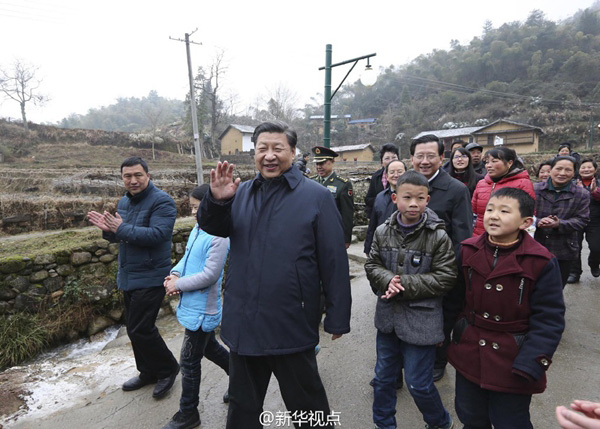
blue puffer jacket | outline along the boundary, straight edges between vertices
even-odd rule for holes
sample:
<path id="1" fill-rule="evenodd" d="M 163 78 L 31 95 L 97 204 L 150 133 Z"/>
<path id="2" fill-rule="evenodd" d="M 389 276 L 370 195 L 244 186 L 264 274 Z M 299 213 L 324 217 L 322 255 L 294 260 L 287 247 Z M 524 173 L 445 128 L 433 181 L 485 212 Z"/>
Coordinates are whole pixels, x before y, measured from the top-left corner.
<path id="1" fill-rule="evenodd" d="M 229 239 L 212 236 L 196 226 L 190 234 L 184 256 L 170 272 L 180 277 L 176 284 L 177 289 L 182 292 L 177 309 L 177 317 L 182 326 L 189 330 L 196 331 L 201 328 L 205 332 L 209 332 L 215 329 L 220 324 L 222 314 L 221 295 L 221 286 L 224 268 L 229 248 Z"/>
<path id="2" fill-rule="evenodd" d="M 153 287 L 162 287 L 164 279 L 169 273 L 171 265 L 171 249 L 173 228 L 176 218 L 176 204 L 170 196 L 157 188 L 149 181 L 147 188 L 143 191 L 133 196 L 128 193 L 118 202 L 117 211 L 123 221 L 115 233 L 103 232 L 103 237 L 109 241 L 119 243 L 119 266 L 117 282 L 118 288 L 125 291 Z"/>

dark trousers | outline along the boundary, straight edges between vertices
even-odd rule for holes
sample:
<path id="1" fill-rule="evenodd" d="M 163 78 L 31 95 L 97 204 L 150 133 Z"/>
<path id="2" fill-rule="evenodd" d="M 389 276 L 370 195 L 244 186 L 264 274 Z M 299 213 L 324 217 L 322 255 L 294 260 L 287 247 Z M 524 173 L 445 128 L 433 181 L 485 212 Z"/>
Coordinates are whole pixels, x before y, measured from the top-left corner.
<path id="1" fill-rule="evenodd" d="M 314 421 L 302 420 L 301 424 L 295 423 L 296 427 L 304 428 L 325 426 L 330 410 L 325 390 L 319 375 L 314 348 L 307 351 L 285 355 L 265 356 L 242 356 L 234 352 L 230 352 L 230 369 L 229 392 L 230 398 L 226 429 L 262 429 L 263 425 L 259 418 L 263 410 L 264 400 L 272 373 L 277 378 L 282 397 L 293 421 L 295 415 L 322 415 L 321 421 Z"/>
<path id="2" fill-rule="evenodd" d="M 455 390 L 455 407 L 458 417 L 463 424 L 465 429 L 492 429 L 492 424 L 495 429 L 533 429 L 529 409 L 532 395 L 525 395 L 497 392 L 481 388 L 476 384 L 471 382 L 457 372 Z"/>
<path id="3" fill-rule="evenodd" d="M 592 225 L 588 225 L 584 232 L 578 232 L 578 238 L 580 251 L 576 260 L 572 261 L 570 273 L 579 276 L 582 274 L 581 252 L 583 241 L 583 235 L 585 234 L 586 241 L 588 244 L 590 252 L 588 258 L 588 266 L 591 268 L 598 268 L 600 265 L 600 226 Z"/>
<path id="4" fill-rule="evenodd" d="M 165 288 L 161 286 L 127 291 L 123 291 L 126 314 L 126 326 L 128 335 L 131 341 L 137 368 L 143 377 L 157 379 L 168 377 L 177 369 L 177 362 L 173 355 L 166 345 L 155 324 L 159 309 L 165 294 Z"/>
<path id="5" fill-rule="evenodd" d="M 563 288 L 566 286 L 569 275 L 571 270 L 571 266 L 573 262 L 572 260 L 558 260 L 559 267 L 561 275 L 561 279 Z"/>
<path id="6" fill-rule="evenodd" d="M 199 404 L 199 394 L 201 378 L 201 361 L 204 356 L 209 360 L 213 362 L 223 369 L 228 375 L 229 371 L 229 352 L 218 342 L 214 331 L 209 332 L 205 332 L 200 329 L 193 331 L 186 329 L 184 338 L 181 350 L 180 361 L 182 377 L 182 392 L 180 402 L 180 411 L 185 414 L 193 413 Z"/>

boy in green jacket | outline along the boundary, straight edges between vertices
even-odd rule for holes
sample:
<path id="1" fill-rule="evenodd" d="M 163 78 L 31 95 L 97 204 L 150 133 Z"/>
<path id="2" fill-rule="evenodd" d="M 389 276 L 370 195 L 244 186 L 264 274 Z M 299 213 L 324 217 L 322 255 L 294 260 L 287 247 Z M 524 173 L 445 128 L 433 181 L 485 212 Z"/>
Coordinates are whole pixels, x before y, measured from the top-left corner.
<path id="1" fill-rule="evenodd" d="M 385 223 L 377 228 L 365 269 L 372 288 L 378 296 L 375 317 L 375 325 L 377 329 L 377 357 L 374 384 L 373 419 L 378 428 L 396 428 L 395 410 L 396 406 L 396 379 L 401 369 L 403 355 L 406 384 L 426 423 L 427 428 L 453 428 L 453 422 L 443 404 L 433 381 L 433 371 L 436 345 L 444 341 L 443 325 L 442 296 L 454 287 L 457 272 L 452 242 L 445 230 L 444 223 L 427 205 L 429 198 L 429 187 L 426 177 L 415 171 L 410 171 L 399 177 L 395 193 L 392 198 L 398 209 Z"/>

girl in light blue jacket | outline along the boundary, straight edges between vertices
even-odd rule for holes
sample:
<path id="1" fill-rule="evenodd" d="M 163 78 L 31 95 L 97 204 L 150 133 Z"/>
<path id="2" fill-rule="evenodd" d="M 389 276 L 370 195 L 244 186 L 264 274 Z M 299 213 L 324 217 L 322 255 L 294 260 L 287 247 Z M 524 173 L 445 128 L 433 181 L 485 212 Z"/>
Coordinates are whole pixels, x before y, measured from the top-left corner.
<path id="1" fill-rule="evenodd" d="M 196 224 L 189 237 L 184 256 L 165 279 L 164 285 L 168 295 L 180 294 L 180 300 L 177 309 L 177 317 L 181 325 L 185 327 L 185 334 L 181 350 L 180 362 L 182 375 L 182 391 L 179 410 L 163 429 L 193 428 L 201 424 L 198 410 L 201 373 L 201 358 L 205 356 L 229 373 L 229 353 L 216 339 L 214 331 L 220 323 L 222 314 L 221 289 L 224 268 L 229 248 L 229 239 L 216 237 L 206 233 Z M 198 208 L 202 199 L 208 191 L 210 185 L 204 184 L 194 189 L 189 197 L 193 215 L 198 216 Z M 224 394 L 223 400 L 228 403 L 228 393 Z"/>

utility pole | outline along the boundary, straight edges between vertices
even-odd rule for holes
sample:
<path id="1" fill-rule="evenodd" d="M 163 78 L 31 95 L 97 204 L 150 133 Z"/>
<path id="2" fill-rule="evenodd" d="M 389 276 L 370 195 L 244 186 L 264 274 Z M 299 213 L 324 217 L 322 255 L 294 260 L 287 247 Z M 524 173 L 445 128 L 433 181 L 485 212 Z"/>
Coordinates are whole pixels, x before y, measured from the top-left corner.
<path id="1" fill-rule="evenodd" d="M 178 41 L 185 42 L 186 46 L 187 59 L 190 90 L 190 110 L 192 121 L 194 140 L 194 146 L 197 177 L 197 184 L 202 186 L 203 182 L 202 156 L 201 153 L 201 145 L 198 127 L 196 108 L 194 81 L 192 69 L 190 49 L 190 44 L 202 45 L 203 44 L 188 40 L 190 36 L 197 31 L 197 27 L 192 33 L 185 33 L 185 40 L 173 38 L 169 36 L 169 39 Z"/>

